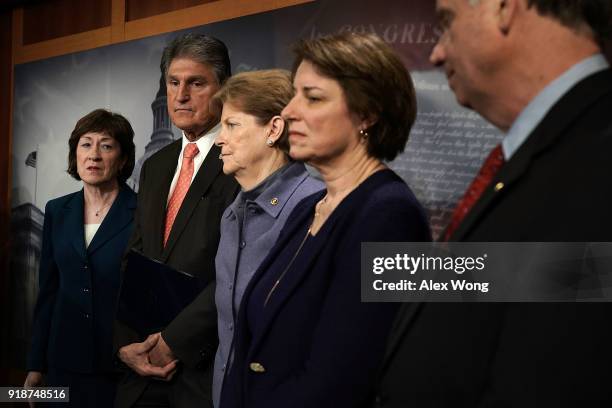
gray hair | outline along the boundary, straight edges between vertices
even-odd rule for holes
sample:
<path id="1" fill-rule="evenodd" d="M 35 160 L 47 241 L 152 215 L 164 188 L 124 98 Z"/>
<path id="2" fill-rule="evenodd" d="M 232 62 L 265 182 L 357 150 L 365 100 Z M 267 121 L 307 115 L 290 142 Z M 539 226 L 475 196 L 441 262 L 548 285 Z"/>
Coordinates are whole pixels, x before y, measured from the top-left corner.
<path id="1" fill-rule="evenodd" d="M 545 16 L 549 16 L 559 21 L 564 25 L 573 29 L 580 30 L 586 28 L 591 30 L 597 40 L 602 41 L 610 37 L 612 30 L 612 2 L 609 0 L 527 0 L 528 8 L 535 7 L 539 14 Z"/>
<path id="2" fill-rule="evenodd" d="M 175 58 L 188 58 L 211 67 L 219 84 L 222 85 L 231 75 L 231 66 L 227 47 L 223 42 L 211 36 L 200 34 L 188 33 L 175 38 L 163 51 L 160 68 L 165 79 L 170 65 Z"/>
<path id="3" fill-rule="evenodd" d="M 612 36 L 612 1 L 608 0 L 527 0 L 528 9 L 534 7 L 539 15 L 551 17 L 555 19 L 565 26 L 578 31 L 589 31 L 601 43 Z M 479 0 L 468 0 L 470 5 L 474 6 L 481 2 Z"/>

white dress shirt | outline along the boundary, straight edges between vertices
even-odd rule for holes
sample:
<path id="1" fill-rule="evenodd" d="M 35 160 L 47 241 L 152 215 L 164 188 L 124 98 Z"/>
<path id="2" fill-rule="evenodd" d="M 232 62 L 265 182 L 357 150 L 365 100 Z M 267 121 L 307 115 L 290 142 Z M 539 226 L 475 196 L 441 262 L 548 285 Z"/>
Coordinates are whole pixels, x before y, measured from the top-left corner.
<path id="1" fill-rule="evenodd" d="M 222 125 L 218 124 L 208 132 L 199 138 L 196 142 L 199 152 L 194 158 L 194 170 L 191 181 L 192 183 L 199 170 L 205 158 L 209 152 L 220 130 L 221 126 Z M 185 148 L 188 143 L 192 143 L 187 138 L 183 132 L 181 152 L 178 157 L 176 170 L 173 178 L 170 187 L 167 199 L 167 204 L 170 199 L 178 181 L 183 158 L 183 153 Z"/>
<path id="2" fill-rule="evenodd" d="M 98 224 L 84 224 L 84 231 L 85 243 L 87 249 L 93 239 L 101 224 L 97 223 Z"/>

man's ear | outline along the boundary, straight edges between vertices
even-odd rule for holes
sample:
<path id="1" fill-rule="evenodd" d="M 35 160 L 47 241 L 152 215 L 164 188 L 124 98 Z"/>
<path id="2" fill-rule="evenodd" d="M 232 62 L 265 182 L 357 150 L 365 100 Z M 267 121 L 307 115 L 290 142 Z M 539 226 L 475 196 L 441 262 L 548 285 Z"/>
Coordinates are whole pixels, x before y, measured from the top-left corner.
<path id="1" fill-rule="evenodd" d="M 507 35 L 510 31 L 512 27 L 520 7 L 520 2 L 525 0 L 496 0 L 497 13 L 498 21 L 498 26 L 503 35 Z"/>

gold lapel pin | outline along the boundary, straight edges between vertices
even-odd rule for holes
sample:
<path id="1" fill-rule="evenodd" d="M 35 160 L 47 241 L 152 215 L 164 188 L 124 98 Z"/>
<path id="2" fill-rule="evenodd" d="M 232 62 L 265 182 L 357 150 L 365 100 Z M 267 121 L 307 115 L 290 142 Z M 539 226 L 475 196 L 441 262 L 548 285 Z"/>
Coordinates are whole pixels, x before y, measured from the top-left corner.
<path id="1" fill-rule="evenodd" d="M 261 364 L 257 362 L 251 362 L 249 365 L 250 370 L 257 373 L 263 373 L 266 371 L 262 364 Z"/>

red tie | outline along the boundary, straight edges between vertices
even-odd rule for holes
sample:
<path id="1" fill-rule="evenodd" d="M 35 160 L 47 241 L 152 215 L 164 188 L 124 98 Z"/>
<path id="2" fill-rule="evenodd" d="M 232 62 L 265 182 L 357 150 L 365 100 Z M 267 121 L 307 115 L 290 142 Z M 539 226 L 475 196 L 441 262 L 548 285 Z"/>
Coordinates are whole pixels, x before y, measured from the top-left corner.
<path id="1" fill-rule="evenodd" d="M 444 235 L 443 240 L 448 241 L 450 237 L 457 228 L 490 183 L 495 175 L 502 166 L 504 162 L 503 152 L 500 144 L 493 149 L 485 161 L 477 175 L 455 209 L 453 215 Z"/>
<path id="2" fill-rule="evenodd" d="M 164 246 L 166 245 L 169 235 L 178 212 L 185 197 L 189 189 L 194 170 L 193 158 L 199 153 L 199 149 L 195 143 L 188 143 L 184 150 L 180 173 L 177 183 L 168 203 L 165 223 L 164 238 Z"/>

